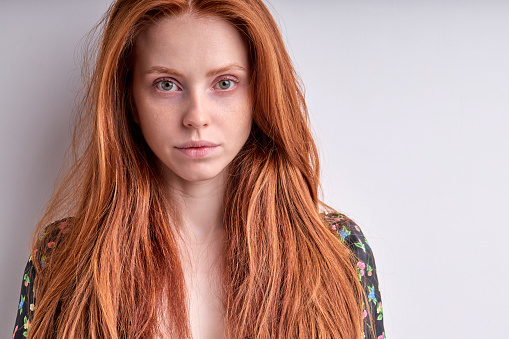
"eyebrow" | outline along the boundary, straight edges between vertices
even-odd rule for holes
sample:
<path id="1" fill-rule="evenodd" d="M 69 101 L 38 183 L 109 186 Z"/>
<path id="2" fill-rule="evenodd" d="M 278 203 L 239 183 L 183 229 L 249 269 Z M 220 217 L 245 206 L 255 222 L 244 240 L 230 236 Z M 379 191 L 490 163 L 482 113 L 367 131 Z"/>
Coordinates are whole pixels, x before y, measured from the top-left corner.
<path id="1" fill-rule="evenodd" d="M 162 73 L 171 74 L 179 77 L 183 77 L 183 74 L 172 68 L 169 68 L 161 66 L 152 66 L 147 70 L 146 74 Z"/>
<path id="2" fill-rule="evenodd" d="M 242 71 L 246 72 L 246 69 L 240 65 L 236 63 L 232 63 L 221 67 L 217 68 L 210 71 L 205 75 L 208 77 L 210 77 L 218 74 L 227 72 L 231 70 L 235 70 Z"/>
<path id="3" fill-rule="evenodd" d="M 227 72 L 231 70 L 237 70 L 246 72 L 246 69 L 242 66 L 236 63 L 232 63 L 227 65 L 211 70 L 206 74 L 207 78 L 218 74 Z M 146 74 L 161 73 L 171 74 L 181 78 L 185 76 L 180 72 L 175 69 L 161 66 L 152 66 L 147 70 Z"/>

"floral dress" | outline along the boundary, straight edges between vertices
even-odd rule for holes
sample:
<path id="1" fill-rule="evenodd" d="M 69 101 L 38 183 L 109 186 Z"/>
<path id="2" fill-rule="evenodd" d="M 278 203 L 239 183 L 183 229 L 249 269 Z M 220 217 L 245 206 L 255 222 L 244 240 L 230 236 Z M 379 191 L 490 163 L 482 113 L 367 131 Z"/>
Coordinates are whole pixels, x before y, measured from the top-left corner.
<path id="1" fill-rule="evenodd" d="M 384 330 L 383 319 L 383 310 L 374 257 L 371 249 L 366 238 L 359 227 L 353 221 L 342 214 L 338 213 L 334 214 L 329 214 L 325 217 L 330 221 L 332 229 L 337 233 L 340 239 L 347 247 L 351 254 L 355 256 L 357 276 L 363 287 L 367 298 L 367 305 L 363 302 L 364 334 L 365 338 L 382 339 L 386 338 Z"/>
<path id="2" fill-rule="evenodd" d="M 367 305 L 363 302 L 364 334 L 364 338 L 375 339 L 385 339 L 383 320 L 383 311 L 376 270 L 373 254 L 371 249 L 366 239 L 361 230 L 353 221 L 342 214 L 338 213 L 325 215 L 326 220 L 341 242 L 345 244 L 349 253 L 354 256 L 356 264 L 357 276 L 363 287 L 365 292 Z M 18 339 L 27 338 L 32 314 L 36 306 L 35 302 L 36 292 L 34 289 L 34 281 L 36 278 L 36 272 L 32 262 L 32 256 L 28 261 L 24 272 L 20 297 L 12 339 Z M 70 226 L 69 219 L 65 219 L 54 224 L 61 233 L 65 234 Z M 48 241 L 46 245 L 51 248 L 57 244 L 50 240 L 44 239 L 46 235 L 44 231 L 39 238 L 42 241 Z M 44 256 L 40 264 L 44 267 L 46 263 Z"/>

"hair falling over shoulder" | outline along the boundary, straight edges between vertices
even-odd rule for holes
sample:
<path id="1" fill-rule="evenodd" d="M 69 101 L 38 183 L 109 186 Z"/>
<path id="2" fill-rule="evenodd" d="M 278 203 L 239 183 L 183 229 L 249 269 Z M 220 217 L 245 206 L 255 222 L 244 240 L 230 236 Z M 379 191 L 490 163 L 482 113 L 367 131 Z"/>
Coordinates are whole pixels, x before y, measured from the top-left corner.
<path id="1" fill-rule="evenodd" d="M 75 131 L 71 166 L 48 205 L 46 214 L 37 227 L 32 254 L 37 271 L 36 307 L 29 333 L 29 338 L 151 338 L 162 332 L 173 338 L 190 338 L 186 289 L 176 241 L 175 229 L 180 217 L 166 196 L 155 160 L 132 117 L 131 81 L 133 44 L 140 33 L 160 17 L 191 13 L 216 16 L 232 24 L 243 36 L 249 49 L 253 84 L 268 84 L 264 86 L 252 86 L 253 126 L 247 143 L 231 164 L 224 202 L 224 223 L 226 231 L 225 258 L 223 272 L 226 336 L 232 338 L 362 338 L 362 289 L 343 245 L 328 227 L 319 209 L 325 206 L 318 199 L 319 179 L 319 164 L 316 147 L 309 128 L 308 114 L 301 87 L 274 19 L 261 0 L 117 0 L 103 18 L 93 69 L 79 109 L 81 117 Z M 64 235 L 48 222 L 71 214 L 69 231 Z M 50 248 L 42 245 L 38 237 L 42 231 L 59 245 Z M 166 319 L 160 320 L 162 309 Z"/>

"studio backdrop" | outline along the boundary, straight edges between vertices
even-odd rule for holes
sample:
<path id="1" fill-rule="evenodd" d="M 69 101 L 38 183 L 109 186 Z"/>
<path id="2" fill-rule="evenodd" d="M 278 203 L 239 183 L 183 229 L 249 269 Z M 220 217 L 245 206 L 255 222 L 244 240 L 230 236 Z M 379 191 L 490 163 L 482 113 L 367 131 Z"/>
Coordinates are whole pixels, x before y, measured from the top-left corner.
<path id="1" fill-rule="evenodd" d="M 312 127 L 320 149 L 323 198 L 325 202 L 354 219 L 363 229 L 369 240 L 376 258 L 384 308 L 384 317 L 387 339 L 508 338 L 506 308 L 509 223 L 507 213 L 509 204 L 509 2 L 501 0 L 412 0 L 332 0 L 328 1 L 270 0 L 268 4 L 279 23 L 293 60 L 305 86 Z M 0 203 L 0 338 L 12 336 L 24 266 L 29 256 L 29 239 L 52 189 L 70 139 L 76 94 L 85 87 L 79 77 L 85 36 L 109 6 L 109 0 L 69 1 L 8 0 L 0 2 Z"/>

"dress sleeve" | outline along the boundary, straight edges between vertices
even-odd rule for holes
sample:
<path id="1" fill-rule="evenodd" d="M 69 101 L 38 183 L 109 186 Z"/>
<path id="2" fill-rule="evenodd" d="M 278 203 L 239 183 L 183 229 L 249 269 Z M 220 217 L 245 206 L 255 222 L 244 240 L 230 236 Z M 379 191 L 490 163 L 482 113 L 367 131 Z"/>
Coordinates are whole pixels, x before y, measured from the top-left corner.
<path id="1" fill-rule="evenodd" d="M 27 337 L 35 308 L 35 300 L 37 297 L 37 292 L 34 284 L 37 272 L 33 263 L 35 259 L 42 269 L 47 266 L 49 261 L 47 256 L 48 252 L 41 251 L 41 249 L 48 251 L 52 251 L 63 236 L 68 233 L 73 224 L 74 218 L 69 217 L 54 222 L 44 228 L 38 237 L 39 241 L 38 245 L 33 252 L 35 257 L 30 256 L 24 271 L 19 302 L 16 317 L 12 339 L 22 339 Z M 39 275 L 39 279 L 42 279 L 43 275 Z"/>
<path id="2" fill-rule="evenodd" d="M 34 293 L 33 289 L 36 272 L 32 262 L 32 258 L 30 257 L 25 268 L 22 283 L 20 297 L 18 306 L 13 334 L 13 339 L 21 339 L 27 337 L 33 310 L 34 310 Z"/>
<path id="3" fill-rule="evenodd" d="M 340 213 L 328 215 L 332 223 L 332 229 L 338 234 L 340 239 L 355 257 L 357 276 L 363 287 L 365 292 L 367 305 L 363 302 L 363 308 L 364 328 L 365 338 L 386 339 L 385 335 L 383 321 L 383 310 L 376 269 L 373 253 L 366 238 L 358 225 L 350 219 Z"/>

